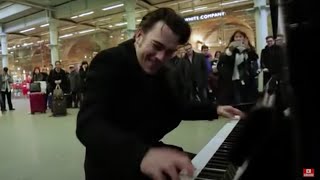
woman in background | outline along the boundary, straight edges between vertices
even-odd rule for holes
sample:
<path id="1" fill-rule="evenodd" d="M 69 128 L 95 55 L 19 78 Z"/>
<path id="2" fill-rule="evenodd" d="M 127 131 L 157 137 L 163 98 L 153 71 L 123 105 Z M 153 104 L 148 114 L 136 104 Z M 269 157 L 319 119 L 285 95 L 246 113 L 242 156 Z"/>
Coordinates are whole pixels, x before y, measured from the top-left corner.
<path id="1" fill-rule="evenodd" d="M 258 91 L 257 90 L 256 84 L 257 68 L 256 70 L 258 56 L 254 48 L 251 44 L 247 36 L 243 31 L 238 30 L 233 33 L 230 39 L 229 43 L 224 53 L 220 57 L 218 62 L 219 82 L 219 89 L 218 102 L 221 104 L 237 104 L 249 102 L 253 102 L 256 100 Z"/>

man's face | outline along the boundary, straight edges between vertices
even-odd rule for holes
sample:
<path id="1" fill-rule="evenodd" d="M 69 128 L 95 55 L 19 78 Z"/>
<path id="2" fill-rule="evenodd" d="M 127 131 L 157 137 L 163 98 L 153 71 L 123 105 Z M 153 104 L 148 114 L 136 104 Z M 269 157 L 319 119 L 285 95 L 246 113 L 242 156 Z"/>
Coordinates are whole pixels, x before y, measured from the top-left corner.
<path id="1" fill-rule="evenodd" d="M 164 22 L 160 21 L 155 23 L 153 27 L 146 33 L 139 29 L 135 38 L 135 46 L 138 60 L 140 65 L 145 72 L 149 74 L 156 74 L 165 62 L 172 58 L 178 45 L 178 37 Z"/>
<path id="2" fill-rule="evenodd" d="M 279 37 L 276 38 L 276 44 L 281 46 L 282 45 L 284 44 L 284 38 L 279 36 Z"/>
<path id="3" fill-rule="evenodd" d="M 193 50 L 191 45 L 187 45 L 185 46 L 185 50 L 187 54 L 188 55 L 190 55 L 188 56 L 192 55 Z"/>
<path id="4" fill-rule="evenodd" d="M 58 62 L 56 64 L 55 62 L 55 66 L 57 69 L 61 69 L 61 64 L 62 63 Z"/>
<path id="5" fill-rule="evenodd" d="M 177 55 L 179 58 L 183 58 L 184 57 L 186 52 L 185 51 L 184 47 L 180 47 L 177 51 Z"/>
<path id="6" fill-rule="evenodd" d="M 272 46 L 273 44 L 274 46 L 274 39 L 272 38 L 268 38 L 266 41 L 268 47 Z"/>
<path id="7" fill-rule="evenodd" d="M 209 49 L 208 48 L 204 48 L 203 50 L 202 48 L 202 53 L 205 55 L 207 55 L 209 51 Z"/>

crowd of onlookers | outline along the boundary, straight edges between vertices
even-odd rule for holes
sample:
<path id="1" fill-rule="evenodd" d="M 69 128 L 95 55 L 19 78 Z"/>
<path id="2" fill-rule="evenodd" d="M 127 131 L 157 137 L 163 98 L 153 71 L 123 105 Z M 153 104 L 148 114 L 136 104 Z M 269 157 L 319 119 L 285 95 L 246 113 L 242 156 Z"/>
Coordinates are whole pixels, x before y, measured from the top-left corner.
<path id="1" fill-rule="evenodd" d="M 45 90 L 44 91 L 46 100 L 46 104 L 50 109 L 51 105 L 51 98 L 53 91 L 56 87 L 58 83 L 66 97 L 66 102 L 68 107 L 78 108 L 81 104 L 83 99 L 83 94 L 85 90 L 86 84 L 86 74 L 89 66 L 87 61 L 82 62 L 78 69 L 75 65 L 71 65 L 66 69 L 62 69 L 60 61 L 56 61 L 54 67 L 51 63 L 48 68 L 44 67 L 43 68 L 35 67 L 31 75 L 31 79 L 30 84 L 40 82 L 44 82 L 45 86 Z M 1 102 L 1 112 L 7 111 L 6 106 L 7 101 L 10 110 L 15 110 L 13 107 L 11 98 L 13 79 L 9 72 L 7 67 L 5 67 L 2 74 L 0 74 L 0 79 L 3 79 L 0 83 L 1 91 L 0 104 Z"/>
<path id="2" fill-rule="evenodd" d="M 283 59 L 282 54 L 283 36 L 279 35 L 276 40 L 271 36 L 266 37 L 266 47 L 262 50 L 260 58 L 260 67 L 258 63 L 259 57 L 255 49 L 250 42 L 247 35 L 243 32 L 237 29 L 232 35 L 227 46 L 224 51 L 216 51 L 213 57 L 209 51 L 209 47 L 204 44 L 201 48 L 201 53 L 195 52 L 191 44 L 189 43 L 178 47 L 175 56 L 167 63 L 174 66 L 178 74 L 182 93 L 191 101 L 215 101 L 221 104 L 237 104 L 249 102 L 254 102 L 258 96 L 258 75 L 262 70 L 264 73 L 264 85 L 272 77 L 276 78 L 280 76 Z M 54 67 L 51 63 L 48 68 L 35 67 L 31 76 L 31 83 L 40 81 L 44 81 L 46 85 L 45 93 L 49 108 L 50 106 L 50 96 L 58 83 L 65 95 L 67 95 L 67 107 L 79 108 L 83 99 L 86 83 L 86 74 L 89 66 L 87 61 L 83 61 L 79 68 L 71 64 L 67 69 L 62 69 L 60 61 L 56 61 Z M 7 111 L 6 104 L 7 102 L 10 110 L 14 110 L 11 99 L 11 85 L 13 81 L 12 77 L 9 72 L 6 66 L 0 75 L 1 99 L 1 111 Z"/>
<path id="3" fill-rule="evenodd" d="M 195 52 L 191 44 L 189 43 L 178 47 L 176 55 L 170 63 L 175 66 L 182 81 L 182 92 L 192 101 L 215 101 L 221 104 L 233 104 L 248 103 L 256 101 L 258 97 L 258 74 L 263 71 L 264 75 L 264 84 L 266 84 L 271 77 L 276 78 L 278 77 L 282 67 L 283 57 L 280 56 L 285 53 L 282 52 L 283 36 L 278 35 L 276 44 L 273 37 L 271 36 L 266 37 L 267 46 L 262 50 L 260 58 L 261 62 L 259 66 L 259 56 L 250 41 L 247 35 L 243 31 L 237 30 L 232 35 L 227 46 L 224 51 L 216 51 L 213 57 L 209 52 L 208 46 L 204 45 L 201 48 L 201 53 Z"/>

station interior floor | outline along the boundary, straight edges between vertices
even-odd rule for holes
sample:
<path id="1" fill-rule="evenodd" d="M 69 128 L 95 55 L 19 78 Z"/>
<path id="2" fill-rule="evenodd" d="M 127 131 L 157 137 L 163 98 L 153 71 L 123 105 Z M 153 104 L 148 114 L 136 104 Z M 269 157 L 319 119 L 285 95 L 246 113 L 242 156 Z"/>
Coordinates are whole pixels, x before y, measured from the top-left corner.
<path id="1" fill-rule="evenodd" d="M 37 114 L 31 115 L 29 112 L 29 99 L 13 99 L 13 103 L 16 110 L 3 113 L 0 117 L 0 140 L 1 144 L 0 151 L 0 180 L 79 180 L 84 179 L 83 163 L 84 159 L 84 151 L 85 149 L 75 136 L 76 118 L 78 109 L 68 109 L 68 115 L 63 117 L 52 117 L 49 111 L 45 114 Z M 198 153 L 223 126 L 228 121 L 224 119 L 220 119 L 213 121 L 184 121 L 174 130 L 162 139 L 166 143 L 173 144 L 181 147 L 188 152 Z"/>

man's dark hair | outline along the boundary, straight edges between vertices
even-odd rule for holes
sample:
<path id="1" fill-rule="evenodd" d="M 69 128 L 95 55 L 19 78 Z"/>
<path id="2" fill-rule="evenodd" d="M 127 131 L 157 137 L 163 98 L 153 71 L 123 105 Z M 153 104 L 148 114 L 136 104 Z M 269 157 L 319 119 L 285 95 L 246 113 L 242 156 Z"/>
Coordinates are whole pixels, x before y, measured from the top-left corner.
<path id="1" fill-rule="evenodd" d="M 156 10 L 151 12 L 150 12 L 143 17 L 141 23 L 139 24 L 139 28 L 141 28 L 146 34 L 157 22 L 162 21 L 178 36 L 179 36 L 179 43 L 182 44 L 186 43 L 189 39 L 191 33 L 191 29 L 189 24 L 185 21 L 183 17 L 179 16 L 173 9 L 169 8 L 160 8 Z"/>
<path id="2" fill-rule="evenodd" d="M 274 39 L 274 37 L 270 35 L 265 38 L 267 40 L 270 38 Z"/>
<path id="3" fill-rule="evenodd" d="M 202 45 L 201 50 L 202 51 L 205 49 L 209 49 L 209 47 L 205 45 Z"/>
<path id="4" fill-rule="evenodd" d="M 3 71 L 7 73 L 8 72 L 8 68 L 6 66 L 5 68 L 4 66 Z"/>
<path id="5" fill-rule="evenodd" d="M 190 42 L 188 42 L 184 44 L 184 46 L 188 46 L 188 45 L 192 46 Z"/>
<path id="6" fill-rule="evenodd" d="M 59 61 L 55 61 L 55 66 L 57 63 L 61 64 L 61 62 Z"/>

